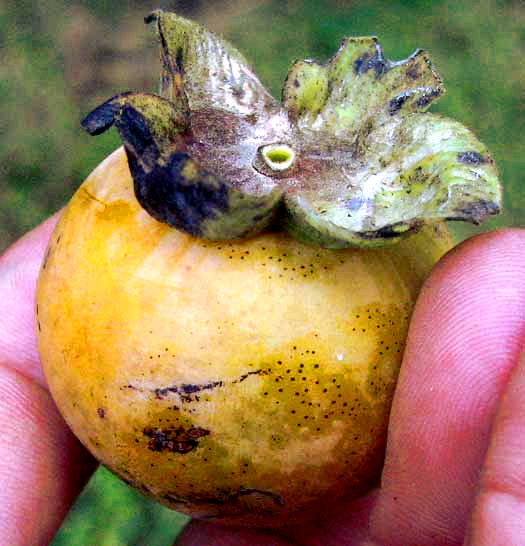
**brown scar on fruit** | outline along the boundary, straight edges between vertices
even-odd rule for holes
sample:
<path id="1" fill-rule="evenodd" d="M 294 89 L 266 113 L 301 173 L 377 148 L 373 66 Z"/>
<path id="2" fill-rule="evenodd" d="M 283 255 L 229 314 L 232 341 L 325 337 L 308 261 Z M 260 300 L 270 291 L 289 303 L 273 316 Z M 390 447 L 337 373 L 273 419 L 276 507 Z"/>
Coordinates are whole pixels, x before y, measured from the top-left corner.
<path id="1" fill-rule="evenodd" d="M 181 402 L 189 402 L 194 401 L 194 397 L 191 396 L 205 390 L 210 390 L 224 385 L 223 381 L 214 381 L 209 383 L 200 385 L 190 384 L 184 384 L 179 386 L 175 386 L 159 388 L 154 389 L 155 398 L 160 400 L 165 398 L 171 394 L 176 394 L 180 396 Z"/>
<path id="2" fill-rule="evenodd" d="M 88 198 L 89 199 L 95 201 L 104 207 L 104 208 L 108 206 L 108 204 L 104 202 L 96 196 L 91 193 L 87 188 L 83 187 L 81 189 Z"/>
<path id="3" fill-rule="evenodd" d="M 186 403 L 198 401 L 198 393 L 205 391 L 211 390 L 225 386 L 227 383 L 221 380 L 217 380 L 202 384 L 185 384 L 154 388 L 152 391 L 156 399 L 163 400 L 172 395 L 179 395 L 181 403 Z M 265 369 L 259 369 L 244 373 L 237 379 L 231 381 L 230 384 L 236 384 L 244 381 L 253 376 L 268 375 L 272 372 Z M 121 390 L 135 390 L 143 392 L 143 389 L 130 384 L 121 387 Z"/>
<path id="4" fill-rule="evenodd" d="M 282 496 L 270 491 L 254 488 L 250 488 L 240 487 L 238 491 L 231 492 L 227 491 L 222 492 L 222 495 L 212 496 L 197 496 L 193 498 L 193 502 L 205 503 L 213 505 L 225 505 L 239 503 L 243 498 L 248 497 L 257 498 L 261 500 L 268 501 L 279 507 L 285 506 L 286 502 Z M 184 504 L 188 504 L 189 502 L 181 497 L 173 493 L 168 493 L 163 497 L 168 500 L 178 502 Z M 214 517 L 209 518 L 214 520 Z"/>
<path id="5" fill-rule="evenodd" d="M 164 429 L 158 428 L 154 429 L 150 428 L 145 428 L 142 433 L 150 439 L 148 446 L 150 450 L 159 452 L 167 450 L 176 453 L 185 454 L 195 449 L 199 444 L 198 440 L 210 434 L 210 431 L 202 427 L 194 427 L 186 428 L 180 425 L 177 429 L 169 428 Z"/>

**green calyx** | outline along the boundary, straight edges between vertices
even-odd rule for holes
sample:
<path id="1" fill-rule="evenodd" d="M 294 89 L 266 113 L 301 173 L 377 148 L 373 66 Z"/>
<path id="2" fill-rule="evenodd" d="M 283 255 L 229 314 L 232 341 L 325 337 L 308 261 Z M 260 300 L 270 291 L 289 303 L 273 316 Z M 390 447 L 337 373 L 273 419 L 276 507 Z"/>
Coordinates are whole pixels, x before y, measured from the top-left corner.
<path id="1" fill-rule="evenodd" d="M 82 124 L 92 135 L 101 133 L 114 123 L 124 141 L 138 201 L 154 218 L 197 236 L 216 240 L 246 237 L 271 227 L 283 227 L 307 243 L 332 248 L 379 245 L 395 240 L 431 221 L 462 220 L 478 223 L 500 211 L 501 190 L 494 162 L 484 145 L 460 123 L 425 111 L 445 90 L 423 49 L 399 62 L 385 60 L 376 37 L 346 38 L 336 54 L 324 65 L 310 60 L 296 62 L 290 69 L 279 104 L 265 90 L 242 55 L 230 45 L 202 27 L 172 13 L 156 11 L 145 22 L 155 22 L 162 46 L 161 95 L 128 93 L 115 96 L 91 113 Z"/>

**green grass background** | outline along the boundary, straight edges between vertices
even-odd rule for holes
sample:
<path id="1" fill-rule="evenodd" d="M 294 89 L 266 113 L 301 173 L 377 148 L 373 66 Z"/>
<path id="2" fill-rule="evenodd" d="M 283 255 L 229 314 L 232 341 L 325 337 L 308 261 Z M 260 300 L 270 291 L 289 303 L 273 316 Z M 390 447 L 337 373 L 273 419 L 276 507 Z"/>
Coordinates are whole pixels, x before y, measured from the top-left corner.
<path id="1" fill-rule="evenodd" d="M 525 68 L 525 5 L 518 1 L 374 1 L 296 0 L 289 2 L 265 0 L 127 2 L 115 3 L 104 0 L 65 1 L 51 0 L 1 0 L 0 13 L 0 252 L 18 237 L 64 205 L 81 182 L 105 155 L 120 144 L 114 131 L 94 139 L 83 133 L 78 122 L 94 107 L 116 93 L 127 90 L 156 90 L 158 75 L 158 45 L 152 29 L 143 25 L 143 16 L 159 6 L 193 18 L 227 37 L 246 55 L 265 84 L 278 96 L 289 65 L 298 58 L 310 57 L 325 60 L 334 53 L 344 35 L 379 35 L 387 59 L 403 59 L 419 47 L 428 49 L 449 91 L 432 109 L 466 123 L 489 147 L 497 162 L 504 189 L 504 213 L 481 227 L 455 227 L 458 239 L 483 230 L 509 226 L 524 226 L 525 214 L 523 123 Z M 102 469 L 97 472 L 78 501 L 52 544 L 56 545 L 170 545 L 186 518 L 149 502 Z"/>

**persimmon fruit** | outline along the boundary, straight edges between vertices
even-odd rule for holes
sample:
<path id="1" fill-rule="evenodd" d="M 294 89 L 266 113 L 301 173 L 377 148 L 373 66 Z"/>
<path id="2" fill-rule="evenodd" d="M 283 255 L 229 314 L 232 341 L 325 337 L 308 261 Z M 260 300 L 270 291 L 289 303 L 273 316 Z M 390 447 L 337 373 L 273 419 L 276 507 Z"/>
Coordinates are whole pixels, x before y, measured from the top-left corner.
<path id="1" fill-rule="evenodd" d="M 341 496 L 356 497 L 377 484 L 383 459 L 389 414 L 411 312 L 420 286 L 434 264 L 453 244 L 443 225 L 430 226 L 390 248 L 328 250 L 304 245 L 283 232 L 262 234 L 242 241 L 209 242 L 178 231 L 151 218 L 136 201 L 125 155 L 121 148 L 104 161 L 77 191 L 53 233 L 38 284 L 38 339 L 45 375 L 57 405 L 78 438 L 109 469 L 145 494 L 180 511 L 236 524 L 277 525 L 303 518 Z"/>
<path id="2" fill-rule="evenodd" d="M 478 223 L 501 210 L 501 191 L 495 164 L 486 147 L 462 124 L 426 111 L 445 89 L 426 52 L 419 50 L 403 61 L 387 61 L 376 37 L 346 38 L 329 62 L 298 61 L 289 69 L 280 104 L 265 90 L 239 51 L 202 27 L 177 15 L 158 11 L 145 20 L 157 23 L 163 65 L 160 94 L 128 92 L 110 98 L 85 118 L 81 125 L 94 136 L 116 126 L 124 145 L 101 163 L 78 189 L 57 224 L 44 259 L 37 288 L 37 336 L 43 368 L 53 398 L 72 431 L 99 461 L 146 495 L 190 515 L 238 525 L 276 526 L 304 519 L 341 498 L 355 499 L 378 484 L 384 455 L 389 416 L 412 310 L 422 283 L 434 265 L 454 244 L 443 221 L 462 220 Z"/>

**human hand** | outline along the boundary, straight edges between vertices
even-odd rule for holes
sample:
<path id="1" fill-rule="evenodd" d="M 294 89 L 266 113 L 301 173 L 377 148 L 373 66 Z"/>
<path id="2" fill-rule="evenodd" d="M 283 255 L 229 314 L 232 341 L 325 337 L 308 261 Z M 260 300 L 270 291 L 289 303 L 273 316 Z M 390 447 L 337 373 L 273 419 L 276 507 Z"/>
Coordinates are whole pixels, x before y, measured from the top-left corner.
<path id="1" fill-rule="evenodd" d="M 231 529 L 194 521 L 177 541 L 182 545 L 333 545 L 462 544 L 468 524 L 469 544 L 517 544 L 525 541 L 523 497 L 525 493 L 525 358 L 522 353 L 525 324 L 525 231 L 508 230 L 474 237 L 451 252 L 437 266 L 422 291 L 413 318 L 399 385 L 394 402 L 382 487 L 368 497 L 352 503 L 342 502 L 335 512 L 320 511 L 318 520 L 276 532 Z M 34 337 L 34 288 L 45 246 L 56 218 L 51 219 L 22 239 L 0 258 L 0 439 L 0 464 L 3 486 L 0 492 L 0 543 L 13 545 L 46 544 L 55 533 L 67 510 L 97 465 L 67 429 L 45 388 Z"/>

